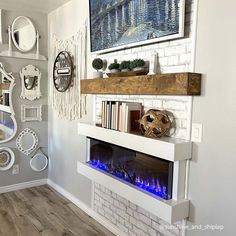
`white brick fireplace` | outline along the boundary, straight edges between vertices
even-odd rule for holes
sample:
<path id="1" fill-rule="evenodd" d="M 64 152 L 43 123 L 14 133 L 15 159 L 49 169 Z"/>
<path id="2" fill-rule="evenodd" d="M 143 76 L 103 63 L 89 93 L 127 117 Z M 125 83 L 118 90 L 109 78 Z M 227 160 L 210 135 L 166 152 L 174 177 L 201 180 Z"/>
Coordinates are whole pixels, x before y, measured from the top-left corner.
<path id="1" fill-rule="evenodd" d="M 178 227 L 184 224 L 180 221 L 173 224 L 167 223 L 168 219 L 161 216 L 160 212 L 154 212 L 133 202 L 129 199 L 111 188 L 106 184 L 99 180 L 98 176 L 95 176 L 96 180 L 92 178 L 94 182 L 93 187 L 93 195 L 92 204 L 93 210 L 116 227 L 123 232 L 122 235 L 147 236 L 162 236 L 160 235 L 178 236 L 184 233 L 183 227 Z M 195 51 L 195 36 L 197 0 L 186 0 L 185 35 L 183 39 L 160 43 L 153 45 L 145 46 L 102 55 L 98 56 L 109 61 L 108 63 L 113 62 L 115 58 L 119 61 L 124 60 L 131 60 L 137 58 L 142 58 L 149 61 L 153 56 L 157 52 L 159 60 L 159 72 L 164 73 L 193 71 Z M 179 139 L 189 140 L 191 131 L 192 97 L 188 96 L 155 96 L 99 95 L 95 97 L 95 123 L 100 123 L 101 115 L 101 101 L 106 100 L 128 101 L 141 102 L 144 106 L 145 111 L 151 108 L 170 111 L 173 115 L 174 119 L 175 127 L 171 132 L 172 137 Z M 185 169 L 179 170 L 182 174 L 176 183 L 183 181 L 183 174 L 185 177 Z M 85 176 L 90 175 L 86 168 L 82 170 Z M 79 133 L 85 135 L 88 130 L 84 133 L 79 126 Z M 182 156 L 184 160 L 191 157 Z M 80 164 L 77 168 L 81 174 Z M 184 196 L 182 188 L 181 192 Z M 103 136 L 108 137 L 107 134 Z"/>

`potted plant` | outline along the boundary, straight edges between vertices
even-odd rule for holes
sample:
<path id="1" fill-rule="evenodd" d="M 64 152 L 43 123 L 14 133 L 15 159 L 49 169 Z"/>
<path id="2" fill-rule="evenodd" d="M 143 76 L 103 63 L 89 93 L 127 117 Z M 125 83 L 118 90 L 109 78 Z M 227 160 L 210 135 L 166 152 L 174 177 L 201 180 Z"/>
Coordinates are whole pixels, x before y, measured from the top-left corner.
<path id="1" fill-rule="evenodd" d="M 99 71 L 100 70 L 103 68 L 104 64 L 103 60 L 99 58 L 95 58 L 92 63 L 92 67 L 96 70 L 98 71 L 94 72 L 93 73 L 93 78 L 102 78 L 103 76 L 103 72 Z"/>
<path id="2" fill-rule="evenodd" d="M 120 65 L 120 68 L 122 72 L 126 72 L 130 71 L 130 63 L 132 62 L 128 61 L 122 61 Z"/>
<path id="3" fill-rule="evenodd" d="M 120 65 L 115 58 L 114 63 L 111 63 L 108 68 L 109 69 L 111 73 L 115 73 L 120 72 Z"/>
<path id="4" fill-rule="evenodd" d="M 146 68 L 144 68 L 145 64 L 145 61 L 142 59 L 136 59 L 132 61 L 131 64 L 131 69 L 134 71 L 142 71 Z"/>

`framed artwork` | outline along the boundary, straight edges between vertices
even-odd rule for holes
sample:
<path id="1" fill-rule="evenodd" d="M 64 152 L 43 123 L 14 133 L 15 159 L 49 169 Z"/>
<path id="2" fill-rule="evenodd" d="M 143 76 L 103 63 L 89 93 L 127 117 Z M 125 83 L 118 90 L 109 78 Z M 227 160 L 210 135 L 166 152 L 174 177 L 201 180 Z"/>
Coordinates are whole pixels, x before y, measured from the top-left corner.
<path id="1" fill-rule="evenodd" d="M 90 30 L 91 52 L 96 53 L 102 53 L 136 46 L 153 43 L 161 41 L 179 38 L 184 36 L 184 24 L 185 0 L 89 0 L 90 26 Z"/>

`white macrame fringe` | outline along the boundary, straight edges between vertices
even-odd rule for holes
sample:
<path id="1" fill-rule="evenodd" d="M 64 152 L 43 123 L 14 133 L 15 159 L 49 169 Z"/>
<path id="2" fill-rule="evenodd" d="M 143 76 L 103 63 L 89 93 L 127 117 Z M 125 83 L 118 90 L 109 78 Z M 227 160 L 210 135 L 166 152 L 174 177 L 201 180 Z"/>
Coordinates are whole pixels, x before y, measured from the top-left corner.
<path id="1" fill-rule="evenodd" d="M 72 57 L 74 60 L 74 75 L 72 87 L 65 92 L 61 93 L 56 90 L 53 84 L 53 79 L 50 80 L 52 81 L 50 86 L 52 89 L 52 105 L 55 110 L 60 118 L 70 120 L 76 120 L 81 118 L 87 113 L 86 108 L 86 95 L 80 95 L 80 79 L 87 79 L 87 28 L 85 23 L 85 27 L 77 32 L 76 34 L 69 39 L 65 40 L 58 40 L 55 35 L 53 41 L 54 50 L 53 54 L 55 59 L 59 52 L 65 50 L 71 53 Z M 54 76 L 51 73 L 51 78 Z"/>

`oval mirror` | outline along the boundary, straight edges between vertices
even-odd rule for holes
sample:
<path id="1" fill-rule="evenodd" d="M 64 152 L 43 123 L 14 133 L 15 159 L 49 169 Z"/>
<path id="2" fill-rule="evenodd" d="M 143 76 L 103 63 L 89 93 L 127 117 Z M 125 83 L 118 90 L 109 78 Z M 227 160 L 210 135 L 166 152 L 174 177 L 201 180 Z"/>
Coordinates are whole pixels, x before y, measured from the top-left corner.
<path id="1" fill-rule="evenodd" d="M 15 80 L 11 74 L 6 72 L 2 64 L 0 62 L 0 143 L 2 143 L 10 141 L 15 135 L 17 130 L 17 126 L 14 112 L 12 104 L 12 95 L 13 89 L 15 85 Z"/>
<path id="2" fill-rule="evenodd" d="M 28 128 L 25 128 L 18 136 L 16 142 L 17 147 L 20 151 L 26 155 L 28 155 L 32 153 L 37 147 L 38 143 L 38 137 L 36 133 L 32 130 Z"/>
<path id="3" fill-rule="evenodd" d="M 36 42 L 36 31 L 34 26 L 30 19 L 24 16 L 19 16 L 13 21 L 12 28 L 12 39 L 17 49 L 23 52 L 27 52 L 33 49 L 34 46 Z"/>

